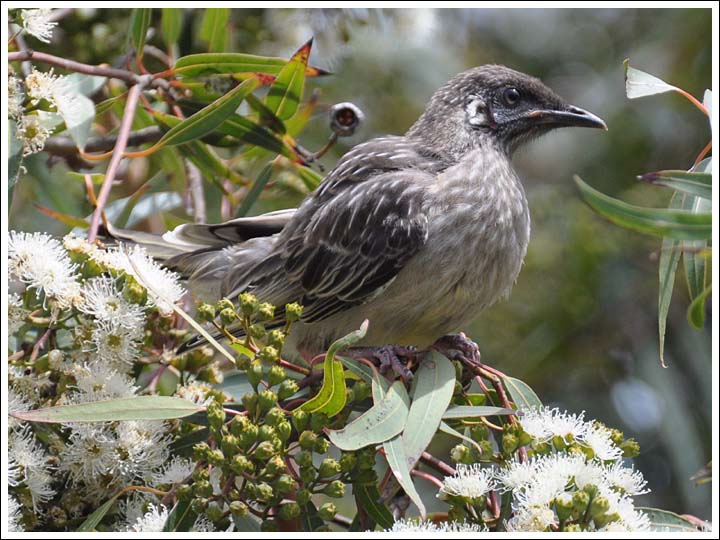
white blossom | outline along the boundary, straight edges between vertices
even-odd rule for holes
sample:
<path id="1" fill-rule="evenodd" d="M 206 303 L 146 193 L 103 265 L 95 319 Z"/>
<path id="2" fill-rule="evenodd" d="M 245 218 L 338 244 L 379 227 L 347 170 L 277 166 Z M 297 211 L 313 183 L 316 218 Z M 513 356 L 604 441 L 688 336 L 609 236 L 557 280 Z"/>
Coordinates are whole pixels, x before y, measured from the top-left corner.
<path id="1" fill-rule="evenodd" d="M 75 273 L 76 267 L 71 261 L 59 241 L 44 233 L 29 233 L 10 231 L 8 246 L 8 268 L 10 273 L 29 286 L 37 289 L 38 296 L 42 290 L 47 296 L 55 298 L 61 306 L 68 307 L 80 299 L 80 284 Z"/>
<path id="2" fill-rule="evenodd" d="M 423 521 L 415 519 L 401 519 L 394 522 L 393 526 L 384 532 L 403 533 L 440 533 L 483 532 L 487 531 L 487 527 L 466 522 L 446 522 L 436 523 L 432 521 Z"/>
<path id="3" fill-rule="evenodd" d="M 202 381 L 195 380 L 183 385 L 178 385 L 176 392 L 177 396 L 202 406 L 206 406 L 215 399 L 208 394 L 213 390 L 213 387 L 207 383 Z"/>
<path id="4" fill-rule="evenodd" d="M 577 439 L 583 435 L 586 428 L 586 424 L 583 419 L 584 414 L 580 413 L 579 415 L 563 412 L 556 408 L 552 409 L 545 407 L 543 408 L 534 408 L 524 411 L 519 420 L 523 430 L 536 440 L 542 442 L 548 441 L 554 437 L 559 437 L 568 442 L 573 439 Z"/>
<path id="5" fill-rule="evenodd" d="M 16 334 L 25 322 L 25 320 L 30 311 L 24 308 L 22 297 L 19 295 L 14 293 L 9 295 L 8 296 L 8 331 L 11 336 Z"/>
<path id="6" fill-rule="evenodd" d="M 8 499 L 7 513 L 8 525 L 8 532 L 23 532 L 23 528 L 21 522 L 22 517 L 20 504 L 15 497 L 11 496 Z"/>
<path id="7" fill-rule="evenodd" d="M 8 413 L 11 413 L 29 410 L 33 405 L 26 399 L 24 395 L 16 391 L 16 390 L 11 384 L 8 389 Z M 10 428 L 18 427 L 21 423 L 21 421 L 11 416 L 8 418 L 8 424 Z"/>
<path id="8" fill-rule="evenodd" d="M 150 503 L 148 510 L 143 516 L 138 518 L 136 522 L 127 529 L 128 532 L 162 532 L 169 513 L 168 508 L 163 505 L 157 505 Z"/>
<path id="9" fill-rule="evenodd" d="M 441 489 L 438 496 L 442 498 L 448 496 L 457 496 L 472 499 L 482 497 L 495 488 L 495 483 L 493 479 L 493 470 L 489 468 L 482 468 L 480 464 L 466 465 L 460 464 L 457 469 L 455 475 L 445 478 Z"/>
<path id="10" fill-rule="evenodd" d="M 79 310 L 94 317 L 99 320 L 129 330 L 131 334 L 140 334 L 145 323 L 145 317 L 142 309 L 139 305 L 128 302 L 117 287 L 116 280 L 110 277 L 105 276 L 93 278 L 84 283 L 82 292 L 83 296 L 82 302 L 77 306 Z"/>
<path id="11" fill-rule="evenodd" d="M 591 449 L 596 457 L 603 461 L 616 460 L 622 457 L 623 451 L 612 441 L 609 430 L 605 427 L 598 424 L 590 424 L 583 435 L 582 442 Z"/>
<path id="12" fill-rule="evenodd" d="M 196 519 L 192 526 L 190 527 L 190 531 L 195 532 L 212 532 L 216 531 L 216 530 L 213 524 L 207 517 L 205 514 L 200 514 Z"/>
<path id="13" fill-rule="evenodd" d="M 647 483 L 640 471 L 636 471 L 632 466 L 626 468 L 621 459 L 607 466 L 604 470 L 604 481 L 611 487 L 620 491 L 620 492 L 629 496 L 634 496 L 649 493 L 650 490 L 646 488 Z"/>
<path id="14" fill-rule="evenodd" d="M 8 105 L 8 116 L 15 120 L 19 120 L 23 113 L 23 103 L 24 99 L 20 79 L 9 72 L 8 79 L 8 95 L 7 99 Z"/>
<path id="15" fill-rule="evenodd" d="M 45 143 L 52 133 L 41 121 L 39 116 L 35 114 L 23 115 L 18 121 L 17 125 L 16 138 L 23 141 L 23 156 L 25 157 L 43 150 Z"/>
<path id="16" fill-rule="evenodd" d="M 175 484 L 180 482 L 189 476 L 195 470 L 195 463 L 190 459 L 176 456 L 168 463 L 164 464 L 160 469 L 153 473 L 152 480 L 153 485 Z"/>
<path id="17" fill-rule="evenodd" d="M 101 362 L 105 362 L 116 369 L 126 371 L 140 355 L 139 347 L 142 334 L 142 328 L 128 328 L 120 326 L 113 321 L 104 321 L 100 320 L 93 331 L 90 342 L 93 351 Z"/>
<path id="18" fill-rule="evenodd" d="M 33 36 L 42 42 L 49 43 L 52 37 L 53 29 L 59 23 L 51 20 L 52 13 L 52 9 L 43 8 L 41 9 L 35 9 L 21 10 L 21 15 L 23 26 L 27 33 Z"/>
<path id="19" fill-rule="evenodd" d="M 129 397 L 135 394 L 137 388 L 130 377 L 124 373 L 119 372 L 103 361 L 96 361 L 80 364 L 74 364 L 70 372 L 74 377 L 76 382 L 74 387 L 77 391 L 67 399 L 73 403 L 84 403 L 116 398 Z"/>
<path id="20" fill-rule="evenodd" d="M 149 302 L 156 306 L 162 316 L 170 316 L 173 312 L 173 305 L 179 302 L 185 294 L 184 288 L 180 285 L 179 276 L 156 263 L 141 246 L 135 245 L 131 248 L 127 249 L 123 247 L 108 251 L 107 263 L 112 267 L 133 276 L 147 290 Z"/>
<path id="21" fill-rule="evenodd" d="M 30 428 L 26 426 L 25 428 L 10 430 L 8 438 L 8 455 L 9 459 L 8 474 L 8 483 L 12 486 L 17 486 L 23 484 L 28 488 L 33 502 L 33 508 L 36 512 L 42 503 L 49 501 L 56 494 L 51 486 L 53 479 L 51 475 L 52 468 L 48 463 L 48 456 L 35 438 Z"/>

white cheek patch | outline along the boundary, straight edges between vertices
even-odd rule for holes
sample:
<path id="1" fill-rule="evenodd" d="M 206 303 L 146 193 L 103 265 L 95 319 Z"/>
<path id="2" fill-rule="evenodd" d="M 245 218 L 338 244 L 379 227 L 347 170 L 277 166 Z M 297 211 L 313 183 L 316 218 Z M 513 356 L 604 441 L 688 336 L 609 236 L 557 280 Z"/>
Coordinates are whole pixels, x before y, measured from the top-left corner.
<path id="1" fill-rule="evenodd" d="M 468 121 L 469 124 L 473 126 L 484 126 L 489 124 L 484 100 L 478 98 L 470 101 L 465 108 Z"/>

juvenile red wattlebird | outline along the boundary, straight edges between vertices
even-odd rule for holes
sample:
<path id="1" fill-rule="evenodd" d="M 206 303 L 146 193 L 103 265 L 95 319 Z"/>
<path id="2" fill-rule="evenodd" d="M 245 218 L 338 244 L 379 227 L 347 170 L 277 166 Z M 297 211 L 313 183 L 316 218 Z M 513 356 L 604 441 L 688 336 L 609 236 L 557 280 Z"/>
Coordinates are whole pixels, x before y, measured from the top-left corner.
<path id="1" fill-rule="evenodd" d="M 565 102 L 539 80 L 500 65 L 484 65 L 456 75 L 433 95 L 423 113 L 405 135 L 375 138 L 351 149 L 299 208 L 213 225 L 184 225 L 163 236 L 167 254 L 175 254 L 165 263 L 188 277 L 199 299 L 235 298 L 239 292 L 250 291 L 262 301 L 281 306 L 295 301 L 304 306 L 300 321 L 294 324 L 285 344 L 307 355 L 325 350 L 331 342 L 358 328 L 366 318 L 371 322 L 362 346 L 406 345 L 425 347 L 471 320 L 478 312 L 508 295 L 520 271 L 529 240 L 530 216 L 523 186 L 511 164 L 511 155 L 520 145 L 555 128 L 576 126 L 607 129 L 605 123 L 594 114 Z M 186 343 L 184 350 L 202 343 L 202 337 Z M 282 311 L 275 322 L 283 324 Z"/>

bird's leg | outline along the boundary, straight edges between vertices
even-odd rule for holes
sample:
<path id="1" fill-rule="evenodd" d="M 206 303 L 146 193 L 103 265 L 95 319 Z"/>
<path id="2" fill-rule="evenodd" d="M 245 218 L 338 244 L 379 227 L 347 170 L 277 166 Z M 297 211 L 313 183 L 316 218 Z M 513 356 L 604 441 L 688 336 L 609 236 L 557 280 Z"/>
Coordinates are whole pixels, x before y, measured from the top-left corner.
<path id="1" fill-rule="evenodd" d="M 391 370 L 402 378 L 404 382 L 409 384 L 412 380 L 413 374 L 407 366 L 408 360 L 412 360 L 416 350 L 412 347 L 389 345 L 385 345 L 376 347 L 360 347 L 352 348 L 348 350 L 349 355 L 353 357 L 363 357 L 372 360 L 377 360 L 379 370 L 382 374 L 386 374 Z M 401 357 L 407 359 L 404 364 Z"/>
<path id="2" fill-rule="evenodd" d="M 481 355 L 477 344 L 462 332 L 457 334 L 452 334 L 444 336 L 437 340 L 431 347 L 444 352 L 453 359 L 456 359 L 467 362 L 477 367 L 482 366 Z"/>

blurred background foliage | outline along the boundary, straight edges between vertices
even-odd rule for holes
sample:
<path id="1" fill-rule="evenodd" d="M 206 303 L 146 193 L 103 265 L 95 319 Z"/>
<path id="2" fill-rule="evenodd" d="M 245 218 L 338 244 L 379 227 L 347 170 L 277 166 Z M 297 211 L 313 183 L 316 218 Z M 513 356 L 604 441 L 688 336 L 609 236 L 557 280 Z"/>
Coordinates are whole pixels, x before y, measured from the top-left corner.
<path id="1" fill-rule="evenodd" d="M 685 321 L 686 297 L 674 302 L 669 313 L 666 349 L 667 370 L 660 368 L 657 351 L 657 239 L 628 232 L 603 220 L 583 203 L 571 179 L 574 172 L 605 193 L 643 206 L 667 206 L 670 191 L 635 182 L 635 175 L 658 169 L 687 169 L 708 140 L 708 126 L 699 112 L 678 95 L 663 95 L 632 102 L 625 99 L 622 60 L 629 57 L 636 66 L 700 97 L 711 81 L 711 11 L 707 9 L 558 9 L 554 10 L 424 9 L 407 10 L 327 9 L 238 9 L 231 12 L 226 51 L 290 57 L 300 44 L 315 36 L 311 64 L 333 71 L 332 76 L 307 80 L 306 100 L 315 90 L 319 103 L 298 142 L 312 150 L 322 147 L 329 135 L 327 109 L 336 102 L 351 101 L 363 109 L 367 121 L 354 137 L 342 140 L 321 160 L 328 170 L 352 145 L 377 135 L 404 132 L 419 115 L 432 92 L 456 72 L 485 63 L 500 63 L 539 77 L 568 100 L 605 118 L 610 132 L 562 130 L 530 145 L 515 157 L 516 167 L 524 180 L 533 218 L 533 234 L 526 261 L 510 300 L 483 313 L 466 331 L 479 343 L 485 362 L 529 383 L 547 404 L 586 413 L 638 439 L 642 451 L 635 463 L 648 480 L 653 493 L 639 498 L 639 503 L 710 519 L 711 485 L 697 486 L 688 479 L 711 458 L 711 317 L 703 332 L 694 332 Z M 91 213 L 81 180 L 68 176 L 68 165 L 41 152 L 26 160 L 28 176 L 16 186 L 10 217 L 11 228 L 65 233 L 68 228 L 35 210 L 33 202 L 80 217 Z M 120 63 L 126 47 L 129 9 L 79 9 L 66 12 L 50 46 L 36 48 L 89 64 Z M 271 184 L 250 213 L 254 214 L 298 204 L 307 193 L 302 186 L 290 181 Z M 198 39 L 201 10 L 184 10 L 178 55 L 207 51 L 207 44 Z M 113 191 L 113 199 L 129 195 L 147 176 L 152 160 L 134 159 L 121 173 L 122 185 Z M 151 216 L 134 226 L 157 232 L 191 218 L 181 207 Z M 184 190 L 184 173 L 161 174 L 153 184 Z M 218 200 L 207 186 L 208 222 L 221 219 Z M 158 34 L 147 43 L 163 46 Z M 686 295 L 684 286 L 677 286 L 675 296 Z M 246 172 L 251 179 L 260 172 L 257 168 Z"/>

